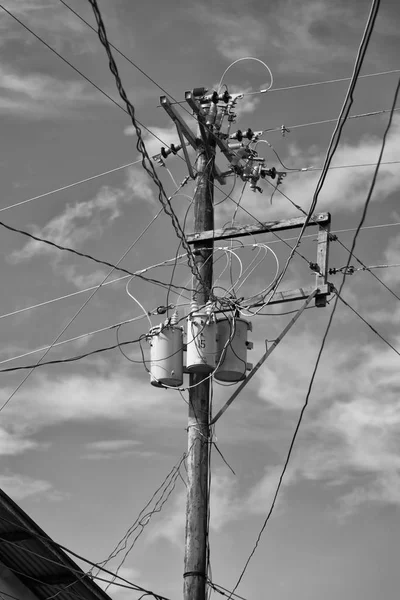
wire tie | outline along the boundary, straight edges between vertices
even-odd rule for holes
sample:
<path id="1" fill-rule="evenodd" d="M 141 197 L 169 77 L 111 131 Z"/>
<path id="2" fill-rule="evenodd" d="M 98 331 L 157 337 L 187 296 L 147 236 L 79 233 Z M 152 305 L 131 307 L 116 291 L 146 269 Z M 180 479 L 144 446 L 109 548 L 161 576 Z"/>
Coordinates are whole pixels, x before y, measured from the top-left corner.
<path id="1" fill-rule="evenodd" d="M 207 579 L 207 577 L 205 574 L 205 573 L 198 571 L 188 571 L 183 574 L 183 578 L 189 577 L 192 576 L 196 576 L 200 577 L 204 579 Z"/>

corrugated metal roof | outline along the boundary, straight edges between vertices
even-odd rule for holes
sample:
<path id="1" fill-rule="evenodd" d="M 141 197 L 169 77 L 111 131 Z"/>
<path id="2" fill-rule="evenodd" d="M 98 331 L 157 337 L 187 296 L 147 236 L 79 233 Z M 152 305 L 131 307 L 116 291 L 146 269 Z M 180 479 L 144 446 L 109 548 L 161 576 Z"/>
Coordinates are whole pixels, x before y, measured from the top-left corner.
<path id="1" fill-rule="evenodd" d="M 109 596 L 53 541 L 7 494 L 0 490 L 0 561 L 28 588 L 41 600 L 49 599 L 54 596 L 59 600 L 110 600 Z"/>

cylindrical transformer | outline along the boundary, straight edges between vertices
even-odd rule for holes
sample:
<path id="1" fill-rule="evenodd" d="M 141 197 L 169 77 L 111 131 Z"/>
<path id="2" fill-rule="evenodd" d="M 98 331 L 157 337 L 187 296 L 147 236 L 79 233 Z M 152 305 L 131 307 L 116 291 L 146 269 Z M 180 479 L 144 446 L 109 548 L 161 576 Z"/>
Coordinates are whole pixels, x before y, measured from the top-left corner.
<path id="1" fill-rule="evenodd" d="M 211 371 L 215 368 L 217 351 L 216 336 L 216 324 L 213 316 L 208 314 L 199 312 L 190 315 L 188 319 L 187 336 L 187 357 L 186 372 L 207 373 Z"/>
<path id="2" fill-rule="evenodd" d="M 238 382 L 245 379 L 247 367 L 247 351 L 249 344 L 247 340 L 248 330 L 251 329 L 251 322 L 240 318 L 226 318 L 217 321 L 217 368 L 214 374 L 215 378 L 221 381 L 228 382 Z"/>
<path id="3" fill-rule="evenodd" d="M 151 349 L 150 352 L 150 381 L 152 385 L 159 387 L 165 386 L 176 387 L 180 387 L 183 383 L 183 332 L 181 328 L 171 325 L 154 327 L 150 330 L 149 341 Z"/>

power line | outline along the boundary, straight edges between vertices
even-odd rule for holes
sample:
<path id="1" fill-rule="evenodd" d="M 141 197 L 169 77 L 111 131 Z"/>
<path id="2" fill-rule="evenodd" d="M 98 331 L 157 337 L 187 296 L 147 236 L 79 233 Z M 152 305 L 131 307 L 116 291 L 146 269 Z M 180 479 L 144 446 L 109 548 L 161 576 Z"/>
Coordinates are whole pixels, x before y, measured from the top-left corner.
<path id="1" fill-rule="evenodd" d="M 117 102 L 101 88 L 96 84 L 87 76 L 83 73 L 70 62 L 54 49 L 51 45 L 46 42 L 37 34 L 12 13 L 0 4 L 0 8 L 16 21 L 39 41 L 82 77 L 104 96 L 108 99 L 115 105 L 127 114 L 129 113 L 122 105 Z M 136 122 L 153 137 L 166 147 L 170 148 L 169 144 L 167 144 L 152 131 L 137 119 Z M 177 155 L 183 162 L 185 160 L 179 155 Z"/>
<path id="2" fill-rule="evenodd" d="M 365 221 L 365 220 L 370 202 L 377 178 L 380 165 L 386 143 L 386 140 L 392 123 L 393 115 L 393 111 L 390 114 L 388 123 L 384 133 L 380 153 L 368 194 L 364 206 L 361 218 L 355 233 L 349 253 L 348 260 L 346 266 L 348 268 L 351 262 L 359 233 Z M 337 305 L 338 299 L 341 294 L 346 278 L 346 270 L 343 274 L 343 278 L 339 289 L 338 296 L 335 301 L 333 313 Z M 400 79 L 399 79 L 396 87 L 392 107 L 394 111 L 400 87 Z"/>
<path id="3" fill-rule="evenodd" d="M 127 114 L 130 114 L 124 107 L 115 100 L 101 88 L 63 56 L 18 18 L 12 13 L 0 4 L 0 8 L 16 21 L 39 41 L 43 44 L 84 79 L 115 105 Z M 151 135 L 163 144 L 165 143 L 161 139 L 142 123 L 136 119 L 137 123 Z"/>
<path id="4" fill-rule="evenodd" d="M 361 227 L 361 231 L 372 229 L 376 229 L 389 227 L 396 226 L 400 226 L 400 222 L 396 222 L 392 223 L 388 223 L 368 226 Z M 286 238 L 275 240 L 269 240 L 268 245 L 281 242 L 282 241 L 286 241 L 288 242 L 297 239 L 297 237 L 289 237 L 291 238 Z M 333 234 L 353 232 L 357 229 L 355 228 L 346 228 L 348 229 L 333 230 L 331 233 Z M 303 239 L 315 238 L 315 234 L 310 234 L 305 236 L 304 234 Z M 279 192 L 279 187 L 278 190 Z"/>
<path id="5" fill-rule="evenodd" d="M 189 453 L 185 452 L 167 476 L 152 498 L 141 512 L 135 523 L 130 527 L 125 535 L 114 550 L 110 555 L 106 562 L 112 558 L 114 558 L 125 549 L 126 551 L 119 564 L 115 572 L 118 574 L 126 559 L 151 519 L 156 513 L 160 513 L 166 503 L 175 489 L 178 478 L 182 477 L 180 471 L 182 465 L 187 458 Z M 152 510 L 143 515 L 146 509 L 160 490 L 162 490 L 160 497 L 157 500 Z M 127 544 L 130 537 L 137 527 L 141 528 L 127 549 Z M 113 582 L 106 587 L 106 592 L 109 587 Z"/>
<path id="6" fill-rule="evenodd" d="M 379 6 L 381 0 L 373 0 L 370 13 L 368 19 L 358 51 L 350 84 L 338 118 L 336 122 L 336 126 L 331 137 L 320 176 L 315 190 L 311 204 L 307 213 L 297 205 L 293 203 L 291 199 L 282 192 L 281 193 L 297 208 L 307 215 L 296 242 L 274 287 L 273 292 L 276 290 L 286 272 L 293 257 L 298 247 L 315 210 L 318 200 L 319 195 L 325 182 L 331 162 L 339 144 L 340 139 L 345 123 L 354 100 L 353 95 L 356 84 L 362 65 L 372 32 Z M 392 118 L 394 107 L 393 105 L 391 113 Z"/>
<path id="7" fill-rule="evenodd" d="M 82 305 L 61 331 L 56 337 L 51 345 L 37 362 L 35 367 L 31 369 L 10 395 L 0 408 L 0 412 L 3 410 L 27 380 L 41 362 L 46 356 L 53 346 L 55 344 L 88 304 L 103 284 L 118 266 L 136 244 L 143 236 L 158 217 L 161 212 L 161 208 L 157 214 L 150 222 L 138 237 L 134 241 L 123 254 L 115 266 L 113 264 L 110 271 L 106 275 L 100 284 L 85 301 Z"/>
<path id="8" fill-rule="evenodd" d="M 371 267 L 366 266 L 363 262 L 350 251 L 339 239 L 337 239 L 338 243 L 347 251 L 351 258 L 351 254 L 357 262 L 362 266 L 363 270 L 367 271 L 388 291 L 400 302 L 400 296 L 398 295 L 373 272 Z M 395 265 L 381 265 L 380 268 L 387 267 Z"/>
<path id="9" fill-rule="evenodd" d="M 244 597 L 237 594 L 236 593 L 234 594 L 229 590 L 218 584 L 216 584 L 212 581 L 208 579 L 208 584 L 213 590 L 222 595 L 228 597 L 231 595 L 236 598 L 240 600 L 246 600 Z"/>
<path id="10" fill-rule="evenodd" d="M 232 592 L 231 597 L 240 584 L 251 560 L 257 549 L 263 533 L 272 515 L 293 450 L 305 411 L 308 405 L 315 378 L 337 306 L 338 297 L 336 297 L 321 344 L 316 360 L 304 402 L 290 443 L 289 448 L 269 510 L 257 537 L 253 548 L 248 557 Z M 319 192 L 322 186 L 334 152 L 337 146 L 344 121 L 340 121 L 347 110 L 351 109 L 352 95 L 358 75 L 373 29 L 380 5 L 380 0 L 373 0 L 361 43 L 358 52 L 352 78 L 337 125 L 333 134 L 324 166 L 323 174 L 318 183 L 309 212 L 310 218 L 317 202 Z M 387 135 L 391 125 L 394 109 L 400 84 L 399 80 L 394 98 L 389 120 L 383 138 L 380 154 L 359 226 L 354 237 L 352 248 L 353 252 L 358 232 L 364 221 L 370 200 L 375 184 L 386 141 Z M 346 275 L 344 274 L 339 293 L 341 293 L 345 280 Z"/>
<path id="11" fill-rule="evenodd" d="M 369 271 L 374 278 L 393 295 L 396 299 L 400 301 L 400 297 L 388 286 L 374 273 L 372 272 L 371 268 L 387 268 L 390 266 L 398 266 L 396 265 L 380 265 L 373 267 L 368 267 L 358 258 L 353 254 L 353 256 L 358 263 L 363 266 L 363 270 Z M 305 211 L 299 206 L 288 196 L 278 188 L 276 188 L 280 194 L 284 196 L 295 207 L 301 212 L 305 215 Z M 349 269 L 353 272 L 353 268 L 347 266 L 337 269 L 330 269 L 329 274 L 334 274 L 337 272 L 345 272 L 350 273 Z M 350 250 L 341 242 L 337 236 L 335 236 L 335 240 L 350 254 Z M 309 236 L 303 236 L 303 238 L 314 237 L 313 234 Z M 340 230 L 331 233 L 339 233 L 342 231 Z M 287 238 L 290 240 L 297 239 L 295 238 Z M 376 167 L 376 162 L 372 165 Z M 343 231 L 352 231 L 350 229 Z M 380 227 L 378 226 L 369 226 L 372 227 Z M 385 164 L 381 162 L 380 164 Z"/>
<path id="12" fill-rule="evenodd" d="M 72 248 L 58 244 L 47 239 L 37 236 L 19 228 L 17 228 L 0 221 L 0 226 L 10 231 L 18 233 L 36 241 L 50 246 L 62 251 L 68 252 L 83 258 L 88 259 L 98 264 L 110 267 L 114 270 L 117 270 L 125 273 L 129 275 L 137 277 L 154 284 L 166 287 L 170 285 L 151 278 L 146 277 L 138 271 L 138 273 L 134 273 L 124 268 L 107 261 L 99 259 L 90 254 L 84 253 Z M 163 206 L 154 219 L 158 217 L 164 209 Z"/>
<path id="13" fill-rule="evenodd" d="M 0 320 L 12 316 L 41 307 L 69 298 L 91 291 L 100 287 L 104 287 L 127 279 L 133 275 L 129 274 L 106 282 L 101 285 L 96 285 L 61 296 L 19 309 L 0 315 Z M 133 273 L 134 276 L 140 276 L 152 269 L 167 265 L 170 262 L 174 262 L 186 256 L 186 252 L 171 259 L 167 259 L 139 270 Z M 156 280 L 152 280 L 152 282 L 169 288 L 170 284 L 165 284 Z M 182 286 L 173 286 L 180 290 Z M 151 280 L 145 278 L 146 282 Z M 162 212 L 161 208 L 158 214 Z"/>
<path id="14" fill-rule="evenodd" d="M 91 291 L 99 287 L 96 285 L 61 296 L 45 301 L 20 309 L 19 309 L 0 315 L 0 320 L 5 318 L 19 314 L 30 310 L 48 305 L 58 301 L 76 296 L 86 292 Z M 114 279 L 103 284 L 102 287 L 116 283 L 126 279 L 130 276 L 125 274 L 125 276 Z"/>
<path id="15" fill-rule="evenodd" d="M 70 67 L 95 88 L 118 107 L 125 112 L 127 112 L 123 106 L 116 101 L 89 78 L 69 61 L 51 46 L 42 38 L 31 29 L 17 17 L 3 6 L 0 3 L 0 8 L 30 33 L 38 40 Z"/>
<path id="16" fill-rule="evenodd" d="M 259 90 L 251 92 L 243 92 L 243 96 L 248 96 L 260 94 L 283 91 L 301 88 L 312 87 L 327 84 L 342 82 L 351 80 L 351 77 L 347 77 L 345 78 L 341 78 L 310 83 L 293 85 L 277 88 L 271 88 L 267 90 Z M 400 73 L 400 69 L 395 69 L 386 71 L 367 74 L 359 76 L 359 79 L 364 78 L 368 78 L 376 76 L 387 75 L 396 73 Z M 186 101 L 175 101 L 176 104 L 185 104 Z"/>
<path id="17" fill-rule="evenodd" d="M 338 303 L 339 298 L 344 303 L 341 293 L 346 279 L 346 273 L 344 273 L 340 288 L 336 295 L 335 301 L 331 312 L 312 374 L 305 401 L 301 410 L 299 417 L 289 448 L 287 455 L 269 511 L 260 531 L 257 537 L 256 542 L 247 560 L 236 585 L 233 590 L 235 592 L 242 579 L 251 559 L 256 551 L 262 535 L 275 507 L 276 502 L 292 453 L 294 446 L 302 421 L 304 413 L 307 407 L 322 354 Z M 354 237 L 348 263 L 349 264 L 353 253 L 359 231 L 365 219 L 371 197 L 374 189 L 381 160 L 384 151 L 386 140 L 392 121 L 393 111 L 389 119 L 383 138 L 380 152 L 374 175 L 364 206 L 362 216 Z M 400 356 L 400 353 L 363 319 L 365 323 L 371 327 L 379 336 L 384 341 Z M 400 86 L 400 78 L 396 88 L 393 103 L 393 109 L 395 107 Z M 379 5 L 379 1 L 374 1 L 374 5 Z"/>
<path id="18" fill-rule="evenodd" d="M 294 125 L 290 125 L 287 127 L 289 130 L 293 129 L 306 127 L 316 125 L 338 122 L 338 119 L 326 119 L 328 120 L 323 120 L 312 122 Z M 381 110 L 364 113 L 349 116 L 344 119 L 347 120 L 366 117 L 380 115 L 385 114 L 391 112 L 391 109 L 385 109 Z M 282 126 L 263 130 L 263 133 L 270 132 L 282 131 Z M 394 111 L 400 110 L 400 108 L 395 108 Z"/>
<path id="19" fill-rule="evenodd" d="M 24 358 L 38 352 L 52 349 L 68 343 L 74 342 L 96 334 L 111 330 L 128 323 L 145 318 L 147 315 L 141 315 L 132 319 L 123 321 L 112 325 L 70 338 L 53 344 L 38 348 L 10 358 L 5 359 L 0 361 L 0 365 Z M 51 361 L 47 363 L 40 363 L 40 366 L 48 364 L 55 364 L 58 362 L 69 362 L 80 359 L 79 357 L 65 360 L 55 361 Z M 94 351 L 94 353 L 101 352 L 114 348 L 114 346 L 111 347 Z M 31 368 L 36 368 L 33 366 L 31 367 L 23 367 L 15 369 L 16 370 Z M 91 352 L 81 356 L 82 359 L 92 354 Z M 134 343 L 140 339 L 129 342 L 130 343 Z M 119 347 L 117 343 L 115 347 Z"/>
<path id="20" fill-rule="evenodd" d="M 107 175 L 130 167 L 141 162 L 141 159 L 128 163 L 89 177 L 66 185 L 27 199 L 2 208 L 0 208 L 0 212 L 8 210 L 54 194 L 67 190 L 74 187 Z M 331 166 L 330 169 L 339 169 L 363 167 L 370 167 L 375 166 L 376 163 L 365 163 L 361 164 L 341 165 L 335 166 Z M 297 169 L 300 172 L 318 171 L 322 169 L 322 167 L 314 167 L 305 167 Z M 380 163 L 383 165 L 400 164 L 400 161 L 387 161 Z M 223 200 L 218 202 L 218 204 L 226 199 L 226 196 Z M 161 140 L 160 141 L 165 145 L 168 145 Z M 233 189 L 228 193 L 232 193 Z M 236 183 L 236 177 L 234 181 Z"/>
<path id="21" fill-rule="evenodd" d="M 128 114 L 130 113 L 107 94 L 79 70 L 52 47 L 48 44 L 19 19 L 4 7 L 0 4 L 0 8 L 1 8 L 14 19 L 23 27 L 28 31 L 41 42 L 50 50 L 54 53 L 65 62 L 87 81 L 92 85 L 121 109 Z M 168 147 L 170 146 L 166 143 L 149 129 L 145 126 L 136 118 L 137 123 L 147 131 L 151 135 L 163 144 Z M 144 74 L 163 91 L 172 98 L 172 96 L 162 88 L 143 71 L 143 75 Z M 379 114 L 387 111 L 379 111 L 376 113 L 367 113 L 364 115 L 355 115 L 348 118 L 355 118 L 359 116 L 364 116 L 372 114 Z M 137 65 L 132 62 L 129 58 L 122 54 L 123 56 L 137 68 L 141 70 Z M 267 131 L 276 131 L 281 130 L 281 128 L 277 128 L 272 130 L 264 130 Z M 303 127 L 309 124 L 301 124 L 303 125 L 298 125 L 298 127 Z M 385 74 L 386 72 L 378 73 L 375 75 Z M 328 121 L 322 121 L 325 122 L 332 122 L 336 120 L 330 120 Z M 54 191 L 61 191 L 61 189 L 68 189 L 66 188 L 62 188 Z M 12 207 L 12 206 L 2 209 L 5 210 Z M 91 29 L 95 29 L 89 24 L 88 24 Z M 77 185 L 81 182 L 77 182 L 78 183 L 70 185 Z M 365 75 L 368 76 L 372 76 L 376 74 Z M 316 124 L 318 123 L 310 123 L 310 125 Z M 81 18 L 76 12 L 75 14 Z M 74 12 L 70 7 L 67 7 Z M 67 6 L 65 2 L 62 3 Z M 13 206 L 17 206 L 19 204 L 13 205 Z M 297 127 L 296 125 L 291 127 Z M 124 169 L 124 166 L 120 167 Z M 31 199 L 27 200 L 31 202 Z M 183 159 L 178 155 L 179 158 Z M 82 183 L 85 181 L 87 180 L 83 180 Z M 115 49 L 119 51 L 116 47 Z M 230 198 L 230 195 L 227 196 Z M 115 47 L 111 45 L 111 43 L 110 46 Z M 386 73 L 390 73 L 390 71 Z M 136 162 L 132 164 L 136 164 Z M 38 198 L 43 196 L 39 196 Z M 24 203 L 25 201 L 21 202 Z"/>
<path id="22" fill-rule="evenodd" d="M 354 100 L 353 95 L 354 91 L 373 29 L 381 0 L 373 0 L 369 16 L 358 51 L 350 84 L 328 147 L 321 174 L 318 181 L 309 210 L 307 214 L 287 196 L 281 192 L 293 205 L 307 215 L 297 240 L 285 264 L 281 277 L 277 280 L 276 289 L 284 275 L 287 269 L 311 219 L 317 204 L 319 195 L 325 182 L 328 171 L 334 155 L 337 149 L 345 123 Z M 393 104 L 390 115 L 390 119 L 392 119 L 394 108 Z"/>
<path id="23" fill-rule="evenodd" d="M 202 279 L 197 267 L 196 261 L 191 248 L 187 242 L 179 221 L 173 209 L 170 201 L 157 174 L 156 170 L 149 156 L 144 143 L 141 130 L 135 115 L 135 108 L 128 98 L 122 83 L 117 66 L 115 62 L 107 36 L 104 23 L 96 0 L 89 0 L 94 13 L 98 28 L 98 36 L 106 52 L 109 62 L 109 68 L 114 77 L 119 94 L 125 104 L 137 136 L 136 148 L 142 157 L 142 165 L 144 169 L 159 189 L 159 193 L 158 198 L 165 212 L 170 218 L 175 231 L 183 247 L 187 253 L 187 257 L 188 265 L 194 277 L 201 283 Z"/>
<path id="24" fill-rule="evenodd" d="M 334 166 L 330 166 L 330 170 L 339 169 L 355 168 L 368 167 L 375 167 L 377 163 L 360 163 L 362 164 L 340 165 Z M 322 170 L 322 167 L 315 167 L 309 166 L 311 167 L 306 167 L 295 169 L 290 169 L 300 172 L 318 171 Z M 400 161 L 383 161 L 380 165 L 385 165 L 400 164 Z"/>
<path id="25" fill-rule="evenodd" d="M 54 48 L 48 44 L 38 35 L 19 19 L 4 7 L 0 5 L 3 10 L 29 32 L 73 69 L 81 76 L 98 90 L 121 109 L 128 114 L 130 113 L 107 94 L 85 75 L 59 53 Z M 168 95 L 173 98 L 170 94 L 149 76 L 113 45 L 109 44 L 111 46 L 146 76 L 158 87 Z M 147 131 L 151 135 L 167 147 L 170 147 L 166 143 L 138 120 L 136 119 L 137 123 Z M 291 126 L 292 128 L 328 122 L 334 122 L 336 119 L 318 122 Z M 60 0 L 63 4 L 73 12 L 91 28 L 95 31 L 94 28 L 64 2 Z M 366 113 L 362 115 L 356 115 L 348 117 L 350 118 L 356 118 L 360 116 L 368 116 L 374 114 L 381 114 L 387 112 L 386 110 L 373 113 Z M 387 74 L 397 72 L 396 70 L 366 75 L 359 77 L 370 77 L 370 76 Z M 276 131 L 281 130 L 281 127 L 269 130 L 269 129 L 263 131 Z M 22 202 L 22 203 L 30 201 L 44 196 L 45 195 Z M 19 202 L 18 204 L 2 209 L 3 210 L 19 205 Z M 67 188 L 66 187 L 54 191 L 60 191 Z M 274 90 L 268 90 L 271 91 L 278 91 L 279 87 Z M 83 180 L 82 183 L 90 179 L 89 177 L 87 180 Z M 70 185 L 77 185 L 81 182 L 77 182 L 78 183 Z M 178 155 L 179 158 L 183 159 Z"/>
<path id="26" fill-rule="evenodd" d="M 400 357 L 400 352 L 382 335 L 363 317 L 361 315 L 357 310 L 353 307 L 341 296 L 337 290 L 334 290 L 337 296 L 343 304 L 349 308 L 355 314 L 388 346 Z"/>
<path id="27" fill-rule="evenodd" d="M 351 81 L 351 77 L 345 77 L 347 78 L 342 78 L 310 83 L 289 86 L 278 88 L 273 88 L 268 91 L 270 92 L 275 92 L 303 88 L 316 86 L 347 81 Z M 363 75 L 359 75 L 359 79 L 385 75 L 399 73 L 400 69 L 394 69 L 394 70 L 372 73 Z"/>
<path id="28" fill-rule="evenodd" d="M 62 545 L 45 535 L 41 535 L 35 532 L 19 523 L 11 521 L 0 515 L 1 520 L 14 527 L 18 530 L 22 530 L 27 532 L 35 538 L 64 551 L 79 560 L 94 567 L 107 574 L 129 585 L 129 589 L 146 593 L 154 597 L 159 600 L 169 600 L 169 599 L 155 592 L 148 590 L 109 570 Z M 65 568 L 72 573 L 85 576 L 88 575 L 79 569 L 75 569 L 64 564 L 41 555 L 25 547 L 18 546 L 18 548 L 23 550 L 28 553 L 33 554 L 48 562 Z M 91 577 L 109 583 L 108 580 L 95 576 Z M 18 545 L 9 540 L 1 540 L 11 545 Z M 113 582 L 115 586 L 128 587 L 121 584 Z M 11 571 L 18 572 L 21 576 L 23 574 L 9 567 Z M 39 579 L 37 582 L 42 583 Z"/>
<path id="29" fill-rule="evenodd" d="M 149 75 L 142 69 L 131 59 L 125 54 L 117 47 L 113 43 L 109 42 L 110 47 L 112 48 L 121 56 L 126 60 L 151 82 L 158 88 L 176 102 L 172 95 L 168 92 Z M 97 34 L 97 30 L 76 11 L 63 0 L 59 0 L 62 4 L 93 31 Z"/>
<path id="30" fill-rule="evenodd" d="M 140 158 L 139 160 L 126 164 L 81 180 L 41 194 L 5 207 L 0 208 L 0 212 L 2 212 L 34 201 L 54 194 L 96 179 L 98 178 L 115 172 L 132 166 L 141 162 Z"/>

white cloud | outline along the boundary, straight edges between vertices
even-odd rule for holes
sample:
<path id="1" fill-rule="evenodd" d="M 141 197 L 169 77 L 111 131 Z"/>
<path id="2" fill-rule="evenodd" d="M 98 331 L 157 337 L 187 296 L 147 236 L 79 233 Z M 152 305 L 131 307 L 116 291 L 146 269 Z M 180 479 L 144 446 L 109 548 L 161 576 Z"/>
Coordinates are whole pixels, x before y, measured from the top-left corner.
<path id="1" fill-rule="evenodd" d="M 116 439 L 114 440 L 105 440 L 88 443 L 86 446 L 87 453 L 83 456 L 87 459 L 98 460 L 117 458 L 123 458 L 137 452 L 137 448 L 142 442 L 136 440 L 122 439 Z"/>
<path id="2" fill-rule="evenodd" d="M 29 118 L 48 118 L 69 116 L 71 112 L 89 105 L 103 103 L 104 101 L 99 94 L 87 91 L 87 83 L 83 81 L 69 80 L 61 80 L 43 73 L 35 73 L 23 74 L 10 67 L 0 66 L 0 89 L 2 93 L 0 101 L 0 112 L 16 114 Z"/>
<path id="3" fill-rule="evenodd" d="M 93 451 L 105 451 L 117 452 L 121 450 L 129 449 L 138 445 L 142 443 L 136 440 L 124 439 L 116 439 L 114 440 L 105 440 L 94 442 L 88 443 L 86 446 L 87 449 Z"/>
<path id="4" fill-rule="evenodd" d="M 400 505 L 400 476 L 398 471 L 385 472 L 374 480 L 368 482 L 363 486 L 357 486 L 350 492 L 342 497 L 339 504 L 339 518 L 344 518 L 348 517 L 365 504 L 385 504 Z"/>
<path id="5" fill-rule="evenodd" d="M 165 426 L 175 424 L 182 416 L 181 405 L 173 399 L 173 392 L 153 388 L 147 380 L 135 378 L 130 369 L 122 371 L 114 370 L 111 376 L 98 374 L 88 375 L 68 374 L 54 378 L 40 373 L 28 388 L 24 386 L 19 392 L 18 400 L 9 404 L 3 412 L 3 427 L 12 427 L 14 432 L 22 437 L 41 430 L 45 427 L 61 423 L 74 421 L 87 422 L 96 420 L 113 421 L 124 421 L 128 418 L 133 424 L 139 418 L 143 427 L 158 425 L 161 420 Z M 1 403 L 7 399 L 12 389 L 5 386 L 0 390 Z M 157 412 L 153 411 L 157 406 Z"/>
<path id="6" fill-rule="evenodd" d="M 379 341 L 361 347 L 342 338 L 342 343 L 328 341 L 315 384 L 284 482 L 286 487 L 305 480 L 320 481 L 323 486 L 335 486 L 335 495 L 338 500 L 341 516 L 346 516 L 367 502 L 394 504 L 400 504 L 399 482 L 400 460 L 400 401 L 398 395 L 400 384 L 400 361 L 394 352 L 381 346 Z M 300 408 L 304 401 L 320 340 L 312 333 L 297 334 L 279 355 L 272 355 L 260 375 L 261 384 L 258 391 L 260 397 L 266 400 L 272 412 L 270 421 L 278 423 L 271 435 L 274 441 L 275 452 L 280 456 L 280 466 L 267 466 L 264 476 L 254 486 L 244 501 L 250 513 L 266 512 L 275 490 Z M 395 346 L 399 346 L 400 338 L 394 330 L 390 340 Z"/>
<path id="7" fill-rule="evenodd" d="M 258 395 L 269 404 L 281 410 L 298 410 L 302 405 L 309 385 L 310 377 L 320 345 L 320 340 L 306 332 L 294 334 L 289 340 L 282 341 L 281 345 L 270 356 L 258 376 Z M 321 361 L 314 387 L 313 397 L 325 398 L 329 402 L 337 395 L 344 392 L 349 384 L 350 375 L 347 371 L 351 348 L 347 347 L 344 351 L 342 343 L 331 342 L 327 345 Z M 337 377 L 337 372 L 341 372 L 341 378 Z M 320 401 L 317 408 L 321 407 Z"/>
<path id="8" fill-rule="evenodd" d="M 272 467 L 267 467 L 264 474 L 260 480 L 251 488 L 245 501 L 245 508 L 252 514 L 261 514 L 266 515 L 273 500 L 282 470 L 282 466 L 274 466 Z M 285 475 L 279 497 L 279 506 L 282 506 L 282 495 L 286 487 L 295 481 L 295 472 L 290 468 Z"/>
<path id="9" fill-rule="evenodd" d="M 3 428 L 0 428 L 0 456 L 9 455 L 15 455 L 22 454 L 27 451 L 36 449 L 43 448 L 43 445 L 35 441 L 28 439 L 26 439 L 21 436 L 17 434 L 12 433 L 10 427 L 10 432 Z"/>
<path id="10" fill-rule="evenodd" d="M 94 238 L 98 239 L 107 228 L 111 226 L 116 219 L 121 216 L 123 205 L 139 200 L 146 202 L 153 202 L 153 193 L 146 175 L 143 171 L 132 168 L 127 174 L 125 187 L 120 188 L 102 187 L 94 198 L 86 201 L 78 202 L 73 205 L 68 204 L 61 214 L 53 218 L 41 228 L 33 227 L 33 234 L 60 245 L 78 249 L 82 247 L 85 242 Z M 62 263 L 67 257 L 66 253 L 58 250 L 46 244 L 31 239 L 19 250 L 14 250 L 7 259 L 14 264 L 30 260 L 36 256 L 47 255 L 52 256 L 52 265 L 55 271 L 60 274 L 80 288 L 98 284 L 104 278 L 105 274 L 102 270 L 97 270 L 89 275 L 83 275 L 77 272 L 77 268 L 73 265 Z"/>
<path id="11" fill-rule="evenodd" d="M 164 509 L 164 517 L 162 523 L 161 523 L 149 533 L 148 538 L 151 542 L 156 541 L 161 538 L 166 540 L 178 546 L 182 546 L 184 535 L 186 508 L 186 493 L 184 489 L 176 497 L 172 508 L 166 516 L 166 509 Z"/>
<path id="12" fill-rule="evenodd" d="M 14 474 L 4 474 L 0 476 L 0 488 L 6 492 L 12 499 L 18 502 L 28 497 L 35 497 L 45 495 L 46 498 L 50 500 L 59 500 L 63 497 L 59 493 L 55 491 L 51 483 L 47 481 L 39 479 L 35 479 L 24 475 Z"/>
<path id="13" fill-rule="evenodd" d="M 220 10 L 215 5 L 211 11 L 207 3 L 190 4 L 191 12 L 207 25 L 219 53 L 230 62 L 248 55 L 275 61 L 278 70 L 284 72 L 305 72 L 314 71 L 334 59 L 347 61 L 349 57 L 348 39 L 358 25 L 353 8 L 340 2 L 333 4 L 325 0 L 310 0 L 300 3 L 295 0 L 285 0 L 269 10 L 256 4 L 253 7 L 247 3 L 245 11 L 242 3 L 234 0 L 230 3 L 230 11 Z M 339 44 L 337 36 L 338 29 L 341 33 Z M 264 53 L 268 46 L 268 58 Z M 234 81 L 238 81 L 238 73 Z"/>
<path id="14" fill-rule="evenodd" d="M 400 235 L 396 235 L 391 238 L 389 238 L 387 247 L 384 254 L 385 258 L 385 263 L 390 264 L 400 264 Z M 381 276 L 387 285 L 395 285 L 400 283 L 400 268 L 396 267 L 388 269 L 384 269 Z"/>
<path id="15" fill-rule="evenodd" d="M 87 26 L 79 19 L 59 3 L 55 3 L 50 0 L 9 0 L 2 3 L 6 8 L 39 35 L 44 32 L 46 41 L 60 51 L 66 46 L 76 54 L 95 50 L 97 41 L 87 34 Z M 4 12 L 0 12 L 0 21 L 1 43 L 4 47 L 7 43 L 16 41 L 25 45 L 32 45 L 36 41 L 34 37 Z"/>
<path id="16" fill-rule="evenodd" d="M 245 56 L 250 56 L 259 50 L 265 43 L 268 35 L 266 25 L 249 15 L 237 15 L 231 16 L 215 14 L 214 10 L 210 15 L 210 12 L 207 7 L 203 14 L 203 19 L 208 20 L 208 15 L 212 16 L 210 23 L 215 30 L 219 31 L 219 35 L 216 35 L 216 48 L 222 56 L 232 61 Z"/>

